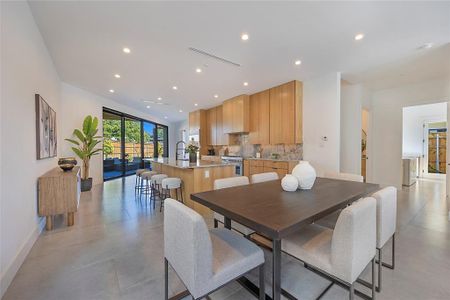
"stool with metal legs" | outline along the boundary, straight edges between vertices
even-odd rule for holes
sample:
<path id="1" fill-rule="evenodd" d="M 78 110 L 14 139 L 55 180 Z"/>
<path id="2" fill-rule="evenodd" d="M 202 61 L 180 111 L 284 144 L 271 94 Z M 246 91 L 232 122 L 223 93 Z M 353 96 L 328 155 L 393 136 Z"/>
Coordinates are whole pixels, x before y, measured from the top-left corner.
<path id="1" fill-rule="evenodd" d="M 175 199 L 181 201 L 183 204 L 182 182 L 180 178 L 170 177 L 171 178 L 166 178 L 162 180 L 161 185 L 162 191 L 160 207 L 160 212 L 162 211 L 163 203 L 164 205 L 164 200 L 167 198 L 172 198 L 171 195 L 171 190 L 175 190 Z M 180 192 L 180 198 L 179 200 L 178 191 Z"/>
<path id="2" fill-rule="evenodd" d="M 153 202 L 153 208 L 155 208 L 156 197 L 162 198 L 162 188 L 161 190 L 162 180 L 169 177 L 165 174 L 156 174 L 158 175 L 153 175 L 151 178 L 151 184 L 152 182 L 151 188 L 152 190 L 151 195 L 151 199 Z"/>
<path id="3" fill-rule="evenodd" d="M 151 185 L 151 177 L 157 174 L 157 172 L 153 171 L 146 171 L 141 174 L 142 186 L 142 188 L 140 188 L 139 199 L 140 201 L 142 197 L 143 194 L 146 200 L 149 195 L 151 201 L 151 192 L 152 194 Z"/>
<path id="4" fill-rule="evenodd" d="M 137 171 L 136 169 L 135 186 L 135 195 L 137 196 L 140 192 L 140 191 L 143 187 L 143 182 L 141 176 L 141 174 L 147 171 L 151 171 L 147 169 L 138 169 Z"/>

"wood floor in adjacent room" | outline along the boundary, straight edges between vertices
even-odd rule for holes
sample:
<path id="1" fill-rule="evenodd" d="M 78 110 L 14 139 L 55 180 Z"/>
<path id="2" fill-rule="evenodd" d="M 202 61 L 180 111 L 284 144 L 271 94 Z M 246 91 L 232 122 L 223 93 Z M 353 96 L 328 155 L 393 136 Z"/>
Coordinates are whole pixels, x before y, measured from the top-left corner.
<path id="1" fill-rule="evenodd" d="M 163 214 L 134 199 L 134 175 L 125 179 L 117 179 L 95 187 L 91 192 L 83 193 L 74 226 L 69 228 L 65 226 L 62 218 L 56 219 L 55 230 L 43 233 L 35 244 L 6 293 L 3 299 L 34 299 L 163 299 Z M 445 183 L 441 181 L 421 180 L 416 184 L 399 192 L 396 267 L 394 271 L 385 268 L 383 275 L 383 289 L 376 299 L 450 299 L 450 224 L 448 220 L 448 206 L 445 196 Z M 300 299 L 315 299 L 328 286 L 328 281 L 303 268 L 301 264 L 287 257 L 283 257 L 282 276 L 282 287 Z M 211 300 L 228 299 L 256 299 L 236 283 L 232 283 L 210 296 Z M 321 299 L 348 299 L 348 292 L 335 285 Z M 171 294 L 184 290 L 181 283 L 171 271 L 170 290 Z M 386 260 L 390 261 L 390 243 L 383 254 Z M 269 290 L 270 276 L 266 276 Z"/>

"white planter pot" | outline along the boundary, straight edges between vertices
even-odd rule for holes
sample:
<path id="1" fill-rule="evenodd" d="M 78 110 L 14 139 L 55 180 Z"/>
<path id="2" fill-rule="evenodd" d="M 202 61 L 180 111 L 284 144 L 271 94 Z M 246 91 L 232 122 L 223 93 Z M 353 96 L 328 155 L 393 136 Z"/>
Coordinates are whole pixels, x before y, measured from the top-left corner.
<path id="1" fill-rule="evenodd" d="M 316 177 L 316 172 L 314 168 L 306 161 L 301 161 L 300 163 L 295 166 L 292 172 L 292 175 L 296 177 L 298 181 L 299 188 L 307 190 L 311 189 L 314 184 Z"/>
<path id="2" fill-rule="evenodd" d="M 299 185 L 298 180 L 295 176 L 289 174 L 285 176 L 284 177 L 281 182 L 282 187 L 284 191 L 292 192 L 297 190 L 298 186 Z"/>

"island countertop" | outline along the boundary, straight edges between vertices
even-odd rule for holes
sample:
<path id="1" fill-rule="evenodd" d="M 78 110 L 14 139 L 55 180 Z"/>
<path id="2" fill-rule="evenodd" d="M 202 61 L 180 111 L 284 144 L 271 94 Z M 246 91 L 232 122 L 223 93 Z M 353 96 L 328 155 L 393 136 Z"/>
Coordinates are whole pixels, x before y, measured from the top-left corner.
<path id="1" fill-rule="evenodd" d="M 150 158 L 145 160 L 153 163 L 157 163 L 165 165 L 182 169 L 188 169 L 205 168 L 218 167 L 234 165 L 232 163 L 228 163 L 211 161 L 197 160 L 197 162 L 195 163 L 190 163 L 189 161 L 185 161 L 166 158 Z"/>

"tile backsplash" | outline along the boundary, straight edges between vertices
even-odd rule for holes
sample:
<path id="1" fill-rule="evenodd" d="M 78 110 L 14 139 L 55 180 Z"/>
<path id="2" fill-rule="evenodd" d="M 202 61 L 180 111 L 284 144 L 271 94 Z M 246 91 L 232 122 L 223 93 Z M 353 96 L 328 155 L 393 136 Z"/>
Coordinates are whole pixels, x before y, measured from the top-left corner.
<path id="1" fill-rule="evenodd" d="M 279 154 L 280 159 L 298 160 L 302 160 L 303 156 L 303 144 L 297 144 L 287 145 L 283 144 L 273 145 L 254 145 L 249 143 L 249 139 L 248 135 L 242 135 L 238 136 L 236 145 L 225 146 L 218 150 L 221 156 L 227 147 L 229 155 L 237 155 L 245 157 L 243 158 L 252 157 L 256 157 L 256 154 L 259 150 L 262 158 L 272 158 L 272 154 Z"/>

